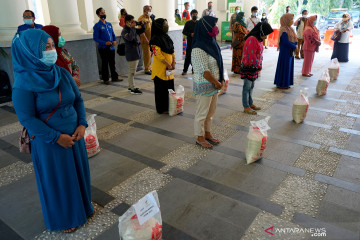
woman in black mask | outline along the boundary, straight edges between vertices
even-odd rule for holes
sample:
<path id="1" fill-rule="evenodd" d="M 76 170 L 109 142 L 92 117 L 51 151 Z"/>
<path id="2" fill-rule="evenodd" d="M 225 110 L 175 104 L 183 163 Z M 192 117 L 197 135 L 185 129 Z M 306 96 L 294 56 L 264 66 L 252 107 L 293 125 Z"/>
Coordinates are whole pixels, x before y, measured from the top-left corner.
<path id="1" fill-rule="evenodd" d="M 167 20 L 162 18 L 158 18 L 153 22 L 151 30 L 151 39 L 149 43 L 151 51 L 153 54 L 153 58 L 152 73 L 151 78 L 154 82 L 155 90 L 155 99 L 156 109 L 159 114 L 168 114 L 168 89 L 174 89 L 174 72 L 176 61 L 175 63 L 175 58 L 174 47 L 173 42 L 167 33 L 169 28 Z"/>

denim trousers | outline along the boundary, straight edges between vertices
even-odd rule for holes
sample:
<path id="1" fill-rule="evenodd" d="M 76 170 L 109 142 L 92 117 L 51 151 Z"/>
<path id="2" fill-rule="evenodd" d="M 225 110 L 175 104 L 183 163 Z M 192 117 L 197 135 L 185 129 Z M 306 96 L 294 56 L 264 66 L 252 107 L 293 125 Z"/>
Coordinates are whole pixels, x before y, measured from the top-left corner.
<path id="1" fill-rule="evenodd" d="M 242 98 L 243 106 L 244 108 L 248 108 L 252 105 L 253 105 L 252 93 L 254 86 L 255 81 L 251 81 L 251 80 L 245 78 L 244 81 L 242 94 Z"/>

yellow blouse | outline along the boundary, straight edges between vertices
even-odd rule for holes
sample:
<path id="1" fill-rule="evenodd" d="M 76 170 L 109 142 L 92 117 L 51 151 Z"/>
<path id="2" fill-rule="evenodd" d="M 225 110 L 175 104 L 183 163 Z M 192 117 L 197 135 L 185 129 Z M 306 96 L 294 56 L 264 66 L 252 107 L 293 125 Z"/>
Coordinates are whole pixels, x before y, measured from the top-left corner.
<path id="1" fill-rule="evenodd" d="M 164 59 L 170 64 L 172 64 L 175 59 L 175 53 L 171 54 L 168 54 L 164 52 L 162 52 L 160 47 L 153 45 L 152 47 L 153 55 L 152 72 L 151 79 L 153 79 L 157 77 L 163 80 L 169 80 L 174 79 L 174 74 L 170 75 L 171 76 L 166 76 L 166 65 L 161 61 Z"/>

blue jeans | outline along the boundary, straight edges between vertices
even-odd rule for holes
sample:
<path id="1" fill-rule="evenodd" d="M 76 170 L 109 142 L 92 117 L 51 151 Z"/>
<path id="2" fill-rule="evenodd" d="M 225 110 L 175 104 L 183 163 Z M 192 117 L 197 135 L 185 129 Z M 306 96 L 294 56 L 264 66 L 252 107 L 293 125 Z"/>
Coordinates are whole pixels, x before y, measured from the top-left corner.
<path id="1" fill-rule="evenodd" d="M 245 108 L 249 108 L 252 104 L 253 106 L 252 93 L 254 86 L 254 82 L 256 81 L 252 81 L 248 79 L 244 79 L 243 89 L 242 96 L 243 107 Z"/>

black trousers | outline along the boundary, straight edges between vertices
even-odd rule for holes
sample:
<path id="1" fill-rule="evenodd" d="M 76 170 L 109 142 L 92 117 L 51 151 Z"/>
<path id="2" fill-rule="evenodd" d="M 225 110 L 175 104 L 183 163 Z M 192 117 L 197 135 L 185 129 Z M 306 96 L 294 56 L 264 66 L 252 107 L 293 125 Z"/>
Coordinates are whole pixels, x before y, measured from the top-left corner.
<path id="1" fill-rule="evenodd" d="M 191 64 L 191 55 L 192 47 L 188 45 L 186 50 L 186 54 L 185 59 L 183 72 L 187 72 L 190 64 Z"/>
<path id="2" fill-rule="evenodd" d="M 152 80 L 154 81 L 155 91 L 155 99 L 156 109 L 157 113 L 161 114 L 168 111 L 169 100 L 169 96 L 168 89 L 171 89 L 175 91 L 174 84 L 174 80 L 163 80 L 157 77 L 156 77 Z"/>
<path id="3" fill-rule="evenodd" d="M 116 71 L 115 64 L 115 50 L 111 50 L 110 47 L 105 47 L 107 48 L 99 49 L 99 53 L 102 61 L 102 80 L 105 82 L 109 80 L 109 66 L 110 68 L 111 73 L 111 77 L 114 81 L 115 78 L 116 80 L 118 79 L 118 75 Z"/>

